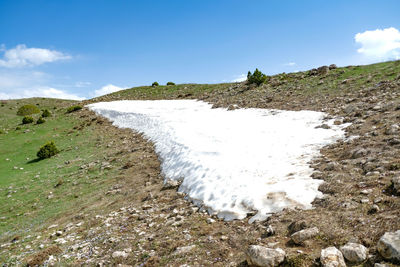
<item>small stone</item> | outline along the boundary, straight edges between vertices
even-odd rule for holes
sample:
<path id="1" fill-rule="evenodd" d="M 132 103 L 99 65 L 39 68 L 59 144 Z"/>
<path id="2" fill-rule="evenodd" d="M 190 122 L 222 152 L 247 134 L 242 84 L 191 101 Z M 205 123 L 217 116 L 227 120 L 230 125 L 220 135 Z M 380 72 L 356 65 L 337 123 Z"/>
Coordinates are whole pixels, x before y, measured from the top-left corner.
<path id="1" fill-rule="evenodd" d="M 386 232 L 380 239 L 377 245 L 377 247 L 378 251 L 383 258 L 390 260 L 396 261 L 400 261 L 400 230 L 399 230 L 395 232 Z"/>
<path id="2" fill-rule="evenodd" d="M 207 218 L 207 220 L 206 220 L 208 224 L 211 224 L 215 222 L 215 220 L 211 218 Z"/>
<path id="3" fill-rule="evenodd" d="M 266 230 L 266 232 L 267 236 L 271 236 L 275 234 L 275 232 L 274 228 L 270 225 L 269 224 Z"/>
<path id="4" fill-rule="evenodd" d="M 369 199 L 365 198 L 364 198 L 360 200 L 360 203 L 364 204 L 369 203 Z"/>
<path id="5" fill-rule="evenodd" d="M 376 212 L 380 211 L 380 209 L 378 205 L 374 204 L 375 205 L 372 205 L 369 211 L 370 214 L 376 213 Z"/>
<path id="6" fill-rule="evenodd" d="M 400 192 L 400 174 L 395 176 L 391 179 L 392 185 L 393 183 L 393 187 L 399 194 Z"/>
<path id="7" fill-rule="evenodd" d="M 124 258 L 124 259 L 128 257 L 130 255 L 124 251 L 116 251 L 112 253 L 112 258 Z"/>
<path id="8" fill-rule="evenodd" d="M 181 181 L 173 180 L 169 179 L 165 181 L 163 186 L 162 189 L 163 190 L 175 189 L 179 187 L 181 183 Z"/>
<path id="9" fill-rule="evenodd" d="M 372 193 L 373 190 L 371 189 L 365 189 L 360 192 L 360 193 L 364 195 L 370 195 L 368 194 Z"/>
<path id="10" fill-rule="evenodd" d="M 337 248 L 333 247 L 329 247 L 327 248 L 322 250 L 320 258 L 321 264 L 324 267 L 346 267 L 346 266 L 343 255 Z"/>
<path id="11" fill-rule="evenodd" d="M 307 240 L 312 238 L 318 234 L 319 233 L 319 229 L 316 227 L 312 227 L 314 228 L 310 228 L 299 231 L 291 235 L 291 237 L 292 241 L 296 244 L 300 244 Z"/>
<path id="12" fill-rule="evenodd" d="M 248 265 L 253 266 L 257 266 L 272 267 L 277 266 L 285 260 L 286 253 L 281 249 L 280 248 L 274 249 L 261 246 L 257 245 L 251 245 L 248 249 L 246 253 L 246 258 Z"/>
<path id="13" fill-rule="evenodd" d="M 189 252 L 197 246 L 194 245 L 188 245 L 190 246 L 179 247 L 178 246 L 173 254 L 177 255 L 184 254 L 188 253 Z"/>
<path id="14" fill-rule="evenodd" d="M 350 262 L 354 263 L 358 263 L 362 262 L 366 260 L 368 256 L 368 249 L 364 246 L 360 244 L 356 243 L 347 243 L 347 244 L 341 247 L 340 250 L 343 254 L 344 258 Z"/>

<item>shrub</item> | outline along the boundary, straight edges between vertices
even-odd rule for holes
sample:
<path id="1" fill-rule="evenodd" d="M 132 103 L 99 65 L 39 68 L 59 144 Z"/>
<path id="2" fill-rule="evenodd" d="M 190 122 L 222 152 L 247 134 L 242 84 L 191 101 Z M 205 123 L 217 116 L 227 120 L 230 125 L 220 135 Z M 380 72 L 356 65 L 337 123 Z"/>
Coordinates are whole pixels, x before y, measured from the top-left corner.
<path id="1" fill-rule="evenodd" d="M 41 147 L 37 153 L 37 157 L 40 159 L 44 159 L 49 158 L 55 155 L 60 152 L 57 148 L 54 142 L 52 140 Z"/>
<path id="2" fill-rule="evenodd" d="M 72 106 L 67 109 L 67 113 L 70 113 L 75 111 L 83 109 L 81 108 L 83 107 L 79 105 L 76 105 Z"/>
<path id="3" fill-rule="evenodd" d="M 35 120 L 30 116 L 24 116 L 24 118 L 22 120 L 22 124 L 28 124 L 33 122 Z"/>
<path id="4" fill-rule="evenodd" d="M 160 86 L 159 85 L 159 83 L 157 82 L 153 82 L 152 87 Z"/>
<path id="5" fill-rule="evenodd" d="M 173 82 L 167 82 L 167 85 L 175 85 L 175 83 Z"/>
<path id="6" fill-rule="evenodd" d="M 41 116 L 36 122 L 36 124 L 43 124 L 45 121 Z"/>
<path id="7" fill-rule="evenodd" d="M 21 127 L 17 126 L 15 129 L 17 132 L 17 130 L 21 130 Z"/>
<path id="8" fill-rule="evenodd" d="M 47 109 L 43 110 L 41 117 L 44 117 L 42 118 L 46 117 L 50 117 L 51 116 L 51 112 Z"/>
<path id="9" fill-rule="evenodd" d="M 267 76 L 260 71 L 256 68 L 256 69 L 253 73 L 253 74 L 249 71 L 247 75 L 247 79 L 249 84 L 254 84 L 254 83 L 258 85 L 258 86 L 263 83 L 267 80 Z"/>
<path id="10" fill-rule="evenodd" d="M 30 114 L 40 113 L 40 109 L 38 108 L 34 105 L 29 104 L 20 107 L 17 112 L 17 115 L 21 116 L 32 115 Z"/>

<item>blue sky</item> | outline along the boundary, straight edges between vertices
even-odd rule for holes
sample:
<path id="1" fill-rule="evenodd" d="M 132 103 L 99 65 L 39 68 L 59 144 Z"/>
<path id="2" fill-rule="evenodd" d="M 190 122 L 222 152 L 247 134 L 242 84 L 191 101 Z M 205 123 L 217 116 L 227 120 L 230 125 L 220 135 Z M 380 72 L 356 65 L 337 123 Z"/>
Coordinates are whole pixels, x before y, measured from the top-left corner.
<path id="1" fill-rule="evenodd" d="M 304 70 L 327 64 L 348 65 L 363 64 L 399 58 L 400 52 L 400 1 L 356 1 L 269 1 L 249 0 L 211 1 L 207 0 L 157 1 L 93 1 L 38 1 L 0 0 L 0 98 L 28 97 L 37 95 L 72 98 L 81 97 L 88 98 L 98 94 L 129 87 L 150 84 L 154 81 L 165 83 L 170 80 L 179 83 L 213 83 L 233 81 L 257 67 L 267 74 Z"/>

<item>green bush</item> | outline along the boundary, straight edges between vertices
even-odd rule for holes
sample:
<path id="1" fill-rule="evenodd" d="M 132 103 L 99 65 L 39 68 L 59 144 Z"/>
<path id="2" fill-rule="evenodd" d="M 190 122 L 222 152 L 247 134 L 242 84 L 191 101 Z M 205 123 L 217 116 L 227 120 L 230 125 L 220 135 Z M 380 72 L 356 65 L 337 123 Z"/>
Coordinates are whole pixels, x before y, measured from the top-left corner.
<path id="1" fill-rule="evenodd" d="M 17 126 L 15 129 L 17 132 L 17 130 L 21 130 L 21 127 Z"/>
<path id="2" fill-rule="evenodd" d="M 50 117 L 51 116 L 51 112 L 47 109 L 46 109 L 44 110 L 43 111 L 41 117 L 45 118 L 46 117 Z"/>
<path id="3" fill-rule="evenodd" d="M 36 124 L 43 124 L 45 121 L 41 116 L 36 122 Z"/>
<path id="4" fill-rule="evenodd" d="M 175 83 L 173 82 L 167 82 L 167 85 L 175 85 Z"/>
<path id="5" fill-rule="evenodd" d="M 67 113 L 70 113 L 75 111 L 83 109 L 81 108 L 83 107 L 79 105 L 76 105 L 72 106 L 67 109 Z"/>
<path id="6" fill-rule="evenodd" d="M 21 116 L 32 115 L 30 114 L 40 113 L 40 109 L 38 108 L 34 105 L 29 104 L 20 107 L 17 112 L 17 115 Z"/>
<path id="7" fill-rule="evenodd" d="M 152 87 L 160 86 L 159 85 L 159 83 L 157 82 L 153 82 Z"/>
<path id="8" fill-rule="evenodd" d="M 257 84 L 258 86 L 263 83 L 267 80 L 267 75 L 264 74 L 256 68 L 256 69 L 253 73 L 253 74 L 249 71 L 247 75 L 247 79 L 249 84 Z"/>
<path id="9" fill-rule="evenodd" d="M 37 153 L 37 157 L 40 159 L 44 159 L 49 158 L 55 155 L 60 152 L 57 148 L 54 142 L 52 140 L 41 147 Z"/>
<path id="10" fill-rule="evenodd" d="M 22 124 L 28 124 L 33 122 L 35 120 L 30 116 L 24 116 L 22 120 Z"/>

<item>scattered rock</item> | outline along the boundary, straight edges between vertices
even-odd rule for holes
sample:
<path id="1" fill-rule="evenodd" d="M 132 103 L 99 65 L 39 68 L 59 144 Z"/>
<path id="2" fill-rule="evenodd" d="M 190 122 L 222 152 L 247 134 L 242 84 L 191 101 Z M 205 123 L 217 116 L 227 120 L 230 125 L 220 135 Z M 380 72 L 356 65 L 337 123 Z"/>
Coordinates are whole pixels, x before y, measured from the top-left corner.
<path id="1" fill-rule="evenodd" d="M 329 70 L 336 69 L 337 67 L 337 65 L 336 64 L 332 64 L 330 65 L 329 66 Z"/>
<path id="2" fill-rule="evenodd" d="M 400 174 L 395 176 L 394 176 L 391 181 L 394 189 L 399 193 L 400 193 Z"/>
<path id="3" fill-rule="evenodd" d="M 362 262 L 366 260 L 368 255 L 368 249 L 364 246 L 360 244 L 356 243 L 347 243 L 347 244 L 341 247 L 340 246 L 340 251 L 341 251 L 345 259 L 353 263 L 358 263 Z"/>
<path id="4" fill-rule="evenodd" d="M 346 267 L 346 266 L 343 255 L 337 248 L 333 247 L 329 247 L 327 248 L 322 250 L 321 253 L 320 260 L 323 267 Z"/>
<path id="5" fill-rule="evenodd" d="M 275 233 L 275 229 L 270 225 L 269 224 L 266 230 L 266 235 L 269 236 L 273 236 Z"/>
<path id="6" fill-rule="evenodd" d="M 319 233 L 319 229 L 316 227 L 312 227 L 314 228 L 310 228 L 299 231 L 291 235 L 291 237 L 292 241 L 296 244 L 300 244 L 307 240 L 312 238 L 318 234 Z"/>
<path id="7" fill-rule="evenodd" d="M 293 234 L 294 233 L 302 230 L 308 227 L 307 226 L 307 225 L 305 221 L 295 221 L 297 222 L 292 222 L 288 227 L 289 234 Z"/>
<path id="8" fill-rule="evenodd" d="M 263 247 L 264 246 L 255 245 L 251 245 L 248 249 L 246 253 L 246 255 L 247 263 L 251 266 L 261 266 L 270 267 L 277 266 L 284 261 L 286 255 L 284 251 L 283 250 L 279 248 L 275 249 Z"/>
<path id="9" fill-rule="evenodd" d="M 168 180 L 165 181 L 163 186 L 162 189 L 162 190 L 166 190 L 175 189 L 179 187 L 182 182 L 180 181 L 168 179 Z"/>
<path id="10" fill-rule="evenodd" d="M 188 245 L 190 246 L 177 247 L 174 253 L 172 253 L 176 255 L 185 254 L 189 252 L 197 246 L 194 245 Z"/>
<path id="11" fill-rule="evenodd" d="M 124 251 L 116 251 L 112 253 L 112 258 L 116 259 L 119 258 L 124 258 L 124 259 L 128 257 L 130 255 Z"/>
<path id="12" fill-rule="evenodd" d="M 379 252 L 382 257 L 386 259 L 395 261 L 400 262 L 400 230 L 399 230 L 395 232 L 386 232 L 380 239 L 377 245 L 378 252 Z"/>
<path id="13" fill-rule="evenodd" d="M 211 218 L 207 218 L 207 220 L 206 220 L 208 224 L 211 224 L 215 222 L 215 220 Z"/>

